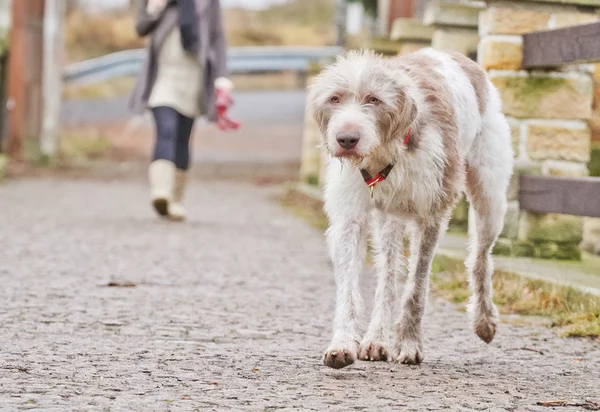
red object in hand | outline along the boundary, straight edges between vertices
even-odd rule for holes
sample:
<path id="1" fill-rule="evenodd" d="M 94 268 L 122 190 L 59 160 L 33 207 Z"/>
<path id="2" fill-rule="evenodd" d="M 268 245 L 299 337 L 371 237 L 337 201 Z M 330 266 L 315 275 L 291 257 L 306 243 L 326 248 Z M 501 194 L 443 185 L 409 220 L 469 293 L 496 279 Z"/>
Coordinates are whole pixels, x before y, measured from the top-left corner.
<path id="1" fill-rule="evenodd" d="M 221 130 L 227 130 L 231 129 L 235 130 L 240 128 L 240 123 L 233 120 L 226 114 L 229 108 L 233 104 L 233 100 L 231 96 L 230 90 L 224 89 L 217 89 L 216 92 L 217 123 L 217 127 Z"/>

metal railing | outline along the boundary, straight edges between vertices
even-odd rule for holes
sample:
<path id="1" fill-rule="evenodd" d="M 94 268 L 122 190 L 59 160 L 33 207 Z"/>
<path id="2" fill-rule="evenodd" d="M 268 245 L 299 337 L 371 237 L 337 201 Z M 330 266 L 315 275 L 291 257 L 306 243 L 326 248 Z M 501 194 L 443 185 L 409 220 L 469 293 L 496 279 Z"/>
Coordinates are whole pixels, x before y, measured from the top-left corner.
<path id="1" fill-rule="evenodd" d="M 310 63 L 330 59 L 342 53 L 344 49 L 340 47 L 233 47 L 228 49 L 228 66 L 231 74 L 281 72 L 286 71 L 295 71 L 301 73 L 307 73 Z M 134 75 L 140 73 L 145 55 L 145 50 L 139 49 L 119 52 L 73 64 L 64 69 L 64 82 L 71 83 L 88 84 L 105 81 L 116 77 Z"/>

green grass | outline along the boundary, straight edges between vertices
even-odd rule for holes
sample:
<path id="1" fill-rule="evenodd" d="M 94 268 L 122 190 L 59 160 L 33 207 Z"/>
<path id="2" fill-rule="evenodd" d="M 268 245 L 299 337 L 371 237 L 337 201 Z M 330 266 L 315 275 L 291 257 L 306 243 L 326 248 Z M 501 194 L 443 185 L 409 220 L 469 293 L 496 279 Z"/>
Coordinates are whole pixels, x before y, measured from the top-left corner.
<path id="1" fill-rule="evenodd" d="M 312 46 L 332 45 L 335 39 L 335 0 L 292 0 L 260 11 L 237 8 L 223 10 L 223 21 L 229 46 L 260 46 L 267 45 Z M 145 39 L 139 38 L 135 32 L 135 11 L 114 11 L 99 13 L 90 13 L 80 9 L 74 9 L 67 16 L 65 28 L 65 44 L 68 60 L 77 61 L 117 51 L 144 47 Z"/>
<path id="2" fill-rule="evenodd" d="M 66 167 L 78 165 L 80 166 L 88 164 L 88 162 L 96 159 L 100 159 L 107 155 L 110 149 L 110 140 L 100 131 L 93 128 L 88 130 L 82 130 L 75 132 L 66 132 L 61 135 L 60 140 L 60 144 L 59 155 L 56 166 L 62 167 Z"/>
<path id="3" fill-rule="evenodd" d="M 87 85 L 65 84 L 62 92 L 64 100 L 77 99 L 111 99 L 129 95 L 133 90 L 135 83 L 135 78 L 131 77 L 119 77 L 100 83 Z"/>
<path id="4" fill-rule="evenodd" d="M 6 174 L 6 172 L 8 165 L 8 157 L 5 155 L 0 153 L 0 181 L 1 183 L 4 179 Z"/>
<path id="5" fill-rule="evenodd" d="M 63 87 L 62 95 L 65 100 L 76 99 L 112 99 L 127 96 L 131 93 L 135 85 L 135 78 L 129 77 L 117 77 L 101 83 L 87 85 L 67 84 Z M 262 74 L 244 74 L 232 75 L 231 78 L 235 86 L 236 90 L 293 90 L 299 88 L 298 76 L 296 72 L 289 72 Z"/>
<path id="6" fill-rule="evenodd" d="M 567 286 L 563 286 L 540 280 L 526 278 L 506 271 L 496 270 L 493 278 L 494 300 L 503 315 L 539 316 L 550 320 L 550 326 L 556 328 L 559 335 L 566 337 L 588 337 L 600 342 L 600 298 L 577 290 Z M 464 310 L 471 293 L 466 272 L 463 263 L 457 259 L 437 255 L 432 265 L 431 288 L 435 294 L 458 305 L 460 309 Z M 283 206 L 318 229 L 325 230 L 328 226 L 326 218 L 322 210 L 322 203 L 303 194 L 292 188 L 287 188 L 279 199 Z"/>
<path id="7" fill-rule="evenodd" d="M 328 225 L 328 222 L 326 217 L 322 210 L 322 203 L 307 196 L 291 188 L 285 190 L 279 199 L 281 205 L 292 212 L 296 216 L 305 220 L 312 226 L 323 231 L 327 229 Z"/>
<path id="8" fill-rule="evenodd" d="M 269 8 L 258 12 L 259 19 L 265 24 L 271 24 L 275 22 L 293 22 L 299 25 L 323 27 L 333 24 L 335 20 L 335 2 L 330 0 L 293 0 L 286 3 L 273 5 Z"/>
<path id="9" fill-rule="evenodd" d="M 563 336 L 600 337 L 600 298 L 593 295 L 587 294 L 567 286 L 556 285 L 545 281 L 525 278 L 513 273 L 496 270 L 493 278 L 494 300 L 502 314 L 515 314 L 527 316 L 542 316 L 551 319 L 553 327 L 559 328 L 559 333 Z M 466 273 L 462 262 L 451 258 L 437 256 L 434 261 L 431 282 L 432 288 L 435 293 L 455 303 L 464 305 L 471 294 Z"/>
<path id="10" fill-rule="evenodd" d="M 225 24 L 229 44 L 233 46 L 289 45 L 302 45 L 309 46 L 332 45 L 335 39 L 335 2 L 331 0 L 292 0 L 280 5 L 276 5 L 261 11 L 254 11 L 240 8 L 227 10 L 225 14 Z"/>

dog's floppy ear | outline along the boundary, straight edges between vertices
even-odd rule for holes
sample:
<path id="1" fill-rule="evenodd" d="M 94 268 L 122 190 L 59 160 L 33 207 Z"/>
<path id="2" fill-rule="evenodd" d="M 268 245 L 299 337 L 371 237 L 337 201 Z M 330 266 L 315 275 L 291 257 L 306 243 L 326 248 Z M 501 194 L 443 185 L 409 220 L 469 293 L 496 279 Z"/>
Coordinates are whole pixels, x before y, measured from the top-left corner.
<path id="1" fill-rule="evenodd" d="M 399 112 L 398 125 L 399 129 L 397 133 L 397 137 L 404 140 L 406 135 L 410 129 L 413 136 L 414 137 L 406 142 L 406 145 L 409 150 L 415 149 L 417 146 L 416 134 L 414 130 L 411 130 L 415 124 L 415 121 L 417 117 L 418 111 L 416 103 L 409 93 L 407 93 L 406 89 L 400 88 L 397 93 L 397 105 Z"/>
<path id="2" fill-rule="evenodd" d="M 394 139 L 399 139 L 404 140 L 405 136 L 409 129 L 414 125 L 418 112 L 417 107 L 415 102 L 407 91 L 406 87 L 394 82 L 394 86 L 395 95 L 393 107 L 387 107 L 382 119 L 380 119 L 380 129 L 383 139 L 390 141 Z M 412 149 L 416 147 L 416 143 L 415 139 L 410 139 L 407 144 L 408 149 Z"/>
<path id="3" fill-rule="evenodd" d="M 318 77 L 312 84 L 308 86 L 307 107 L 309 111 L 312 115 L 317 124 L 322 136 L 324 136 L 327 130 L 331 114 L 327 109 L 321 100 Z"/>

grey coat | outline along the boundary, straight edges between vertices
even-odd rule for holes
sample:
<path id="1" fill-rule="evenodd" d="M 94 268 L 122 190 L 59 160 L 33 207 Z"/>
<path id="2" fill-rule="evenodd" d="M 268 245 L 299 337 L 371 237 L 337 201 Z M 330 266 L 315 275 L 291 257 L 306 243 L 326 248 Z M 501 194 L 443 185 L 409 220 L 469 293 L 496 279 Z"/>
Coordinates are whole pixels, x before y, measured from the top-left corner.
<path id="1" fill-rule="evenodd" d="M 221 8 L 219 0 L 196 0 L 199 23 L 200 45 L 198 55 L 198 59 L 203 71 L 203 86 L 199 104 L 202 114 L 206 114 L 210 120 L 215 120 L 216 116 L 214 90 L 214 80 L 220 77 L 227 77 L 227 63 L 226 42 L 222 24 Z M 130 100 L 130 107 L 137 113 L 143 113 L 147 108 L 148 101 L 157 75 L 157 57 L 161 47 L 171 30 L 177 26 L 178 16 L 178 11 L 176 7 L 169 7 L 158 17 L 149 16 L 146 10 L 148 0 L 143 0 L 140 5 L 136 23 L 136 31 L 141 36 L 152 35 L 151 40 L 148 44 L 146 56 L 142 71 L 138 78 L 137 82 Z"/>

